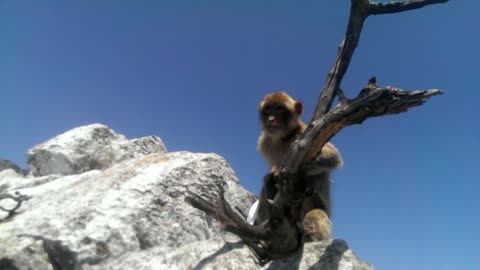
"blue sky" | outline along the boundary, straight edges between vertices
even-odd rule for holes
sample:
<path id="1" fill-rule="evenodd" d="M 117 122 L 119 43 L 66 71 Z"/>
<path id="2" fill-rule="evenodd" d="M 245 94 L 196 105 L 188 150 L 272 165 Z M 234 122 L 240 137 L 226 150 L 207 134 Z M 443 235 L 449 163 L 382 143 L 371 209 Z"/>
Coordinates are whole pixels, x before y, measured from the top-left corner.
<path id="1" fill-rule="evenodd" d="M 259 130 L 256 104 L 264 94 L 281 88 L 305 102 L 305 119 L 309 119 L 328 71 L 332 64 L 347 23 L 350 1 L 231 1 L 227 0 L 207 1 L 23 1 L 5 0 L 0 2 L 0 116 L 1 124 L 0 155 L 26 168 L 26 153 L 29 148 L 74 127 L 99 122 L 130 138 L 155 134 L 162 138 L 170 151 L 215 152 L 226 158 L 239 176 L 240 182 L 249 190 L 257 194 L 267 167 L 255 149 Z M 399 14 L 368 17 L 360 42 L 342 86 L 347 96 L 354 97 L 373 74 L 382 85 L 392 85 L 407 89 L 443 89 L 446 93 L 405 114 L 369 119 L 364 124 L 346 128 L 332 140 L 344 154 L 345 166 L 334 175 L 334 236 L 346 240 L 360 257 L 381 269 L 480 269 L 479 247 L 480 233 L 478 154 L 480 147 L 478 70 L 480 41 L 478 26 L 479 1 L 452 1 L 447 4 Z"/>

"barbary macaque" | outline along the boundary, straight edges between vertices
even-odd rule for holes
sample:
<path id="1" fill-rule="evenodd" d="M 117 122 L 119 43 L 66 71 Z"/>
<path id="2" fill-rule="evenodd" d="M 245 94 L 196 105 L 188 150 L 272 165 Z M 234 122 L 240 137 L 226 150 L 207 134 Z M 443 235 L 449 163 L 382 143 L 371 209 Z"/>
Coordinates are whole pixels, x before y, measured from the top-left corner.
<path id="1" fill-rule="evenodd" d="M 300 118 L 303 111 L 303 102 L 295 100 L 283 91 L 278 91 L 267 95 L 259 102 L 258 107 L 260 115 L 260 120 L 262 132 L 258 140 L 257 149 L 267 162 L 270 168 L 270 173 L 274 173 L 279 171 L 289 147 L 303 132 L 306 128 L 306 124 Z M 340 153 L 336 147 L 331 143 L 327 143 L 323 147 L 314 161 L 300 167 L 300 175 L 305 187 L 306 193 L 311 194 L 303 202 L 301 215 L 304 215 L 304 237 L 305 241 L 317 241 L 331 238 L 332 226 L 330 219 L 331 213 L 330 188 L 330 170 L 343 166 L 343 161 Z M 265 186 L 261 192 L 266 192 Z"/>

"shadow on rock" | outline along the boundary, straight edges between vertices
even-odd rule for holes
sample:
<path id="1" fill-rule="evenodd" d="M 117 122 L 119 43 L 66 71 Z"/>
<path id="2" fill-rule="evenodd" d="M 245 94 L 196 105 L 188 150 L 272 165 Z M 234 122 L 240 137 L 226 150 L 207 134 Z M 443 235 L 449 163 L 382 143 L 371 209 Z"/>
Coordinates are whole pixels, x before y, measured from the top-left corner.
<path id="1" fill-rule="evenodd" d="M 227 242 L 217 251 L 211 255 L 201 260 L 193 269 L 194 270 L 199 270 L 203 269 L 206 265 L 210 263 L 218 256 L 225 254 L 234 249 L 237 249 L 243 247 L 244 245 L 243 241 L 237 241 L 239 242 L 231 243 Z"/>
<path id="2" fill-rule="evenodd" d="M 343 254 L 349 249 L 347 244 L 343 240 L 334 239 L 331 243 L 325 250 L 318 262 L 311 266 L 308 270 L 321 269 L 339 269 L 339 264 L 343 257 Z"/>
<path id="3" fill-rule="evenodd" d="M 295 270 L 299 269 L 300 263 L 302 260 L 304 251 L 302 247 L 298 252 L 289 257 L 285 259 L 272 261 L 268 267 L 267 269 L 270 270 L 284 269 Z"/>

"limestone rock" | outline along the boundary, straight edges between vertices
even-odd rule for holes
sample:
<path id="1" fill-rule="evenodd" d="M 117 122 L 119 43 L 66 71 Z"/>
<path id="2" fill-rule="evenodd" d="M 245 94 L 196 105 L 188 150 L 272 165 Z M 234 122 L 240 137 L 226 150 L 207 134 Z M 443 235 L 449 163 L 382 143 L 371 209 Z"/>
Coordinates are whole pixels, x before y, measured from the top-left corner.
<path id="1" fill-rule="evenodd" d="M 28 151 L 28 163 L 34 176 L 41 176 L 55 174 L 70 175 L 98 169 L 104 169 L 123 160 L 143 155 L 147 155 L 153 153 L 162 153 L 166 152 L 166 148 L 161 139 L 155 136 L 151 136 L 130 141 L 122 135 L 116 133 L 111 129 L 106 126 L 99 124 L 94 124 L 76 128 L 66 132 L 54 138 L 34 147 Z"/>
<path id="2" fill-rule="evenodd" d="M 24 175 L 28 173 L 26 170 L 22 169 L 17 165 L 9 160 L 3 159 L 0 158 L 0 172 L 6 170 L 11 169 L 15 171 L 16 173 Z"/>
<path id="3" fill-rule="evenodd" d="M 4 222 L 0 228 L 0 257 L 15 262 L 25 260 L 25 249 L 39 241 L 61 241 L 51 249 L 61 254 L 68 253 L 76 254 L 75 262 L 79 265 L 114 260 L 118 257 L 133 251 L 140 251 L 159 246 L 173 250 L 188 243 L 204 240 L 225 235 L 213 220 L 183 201 L 187 189 L 214 200 L 218 185 L 224 185 L 230 202 L 246 212 L 254 200 L 254 196 L 241 187 L 233 171 L 224 159 L 214 154 L 196 154 L 185 152 L 176 152 L 165 154 L 156 153 L 142 157 L 125 160 L 105 170 L 92 170 L 81 174 L 60 177 L 34 187 L 17 189 L 22 195 L 28 195 L 33 198 L 25 202 L 14 218 Z M 36 254 L 32 259 L 44 256 Z"/>
<path id="4" fill-rule="evenodd" d="M 22 176 L 13 169 L 6 169 L 1 171 L 0 172 L 0 193 L 18 185 L 22 178 Z"/>
<path id="5" fill-rule="evenodd" d="M 293 255 L 287 259 L 274 261 L 263 266 L 259 266 L 249 248 L 243 244 L 240 240 L 235 237 L 231 237 L 231 239 L 212 239 L 190 243 L 173 250 L 158 246 L 141 252 L 134 252 L 123 255 L 118 260 L 99 265 L 89 265 L 84 268 L 93 270 L 108 269 L 116 270 L 131 269 L 137 269 L 152 270 L 163 269 L 167 270 L 198 269 L 210 270 L 217 269 L 261 269 L 265 270 L 269 269 L 330 270 L 374 270 L 373 266 L 367 263 L 361 262 L 355 254 L 350 250 L 345 242 L 341 240 L 330 240 L 318 242 L 313 242 L 305 244 L 303 251 Z"/>
<path id="6" fill-rule="evenodd" d="M 158 137 L 149 137 L 130 141 L 101 125 L 92 125 L 70 131 L 32 149 L 30 155 L 37 175 L 22 176 L 11 169 L 0 171 L 0 193 L 19 194 L 29 196 L 16 213 L 7 220 L 0 210 L 0 269 L 26 270 L 31 269 L 93 270 L 110 269 L 314 269 L 331 270 L 370 270 L 374 267 L 360 261 L 342 240 L 333 240 L 306 244 L 302 252 L 284 260 L 275 261 L 261 267 L 256 264 L 253 254 L 235 235 L 224 232 L 216 221 L 184 202 L 187 189 L 211 201 L 216 201 L 219 184 L 225 188 L 227 200 L 245 215 L 256 198 L 241 186 L 233 170 L 223 158 L 215 154 L 180 152 L 165 153 L 165 148 Z"/>

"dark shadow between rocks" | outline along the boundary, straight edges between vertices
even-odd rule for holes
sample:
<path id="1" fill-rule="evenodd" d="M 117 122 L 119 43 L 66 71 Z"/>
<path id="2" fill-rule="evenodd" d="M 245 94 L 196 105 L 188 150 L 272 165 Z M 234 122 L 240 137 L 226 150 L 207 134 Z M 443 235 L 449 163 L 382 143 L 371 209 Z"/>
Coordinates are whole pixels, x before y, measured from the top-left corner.
<path id="1" fill-rule="evenodd" d="M 293 254 L 289 257 L 285 259 L 272 261 L 268 267 L 267 269 L 270 270 L 284 269 L 293 270 L 298 270 L 299 268 L 300 263 L 303 257 L 304 250 L 302 246 L 297 252 Z"/>
<path id="2" fill-rule="evenodd" d="M 308 270 L 323 269 L 338 269 L 339 265 L 344 253 L 349 249 L 348 245 L 343 240 L 335 239 L 331 243 L 325 250 L 318 262 L 311 266 Z"/>
<path id="3" fill-rule="evenodd" d="M 234 249 L 237 249 L 242 247 L 245 245 L 242 240 L 234 243 L 226 242 L 221 248 L 211 255 L 201 260 L 192 270 L 199 270 L 203 269 L 206 265 L 212 262 L 216 257 L 226 253 Z"/>
<path id="4" fill-rule="evenodd" d="M 6 258 L 2 258 L 1 260 L 0 258 L 0 269 L 7 270 L 20 270 L 17 266 L 16 268 L 14 261 L 10 259 Z"/>

